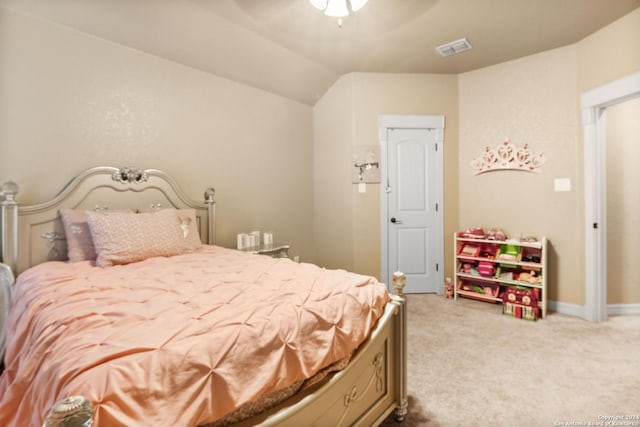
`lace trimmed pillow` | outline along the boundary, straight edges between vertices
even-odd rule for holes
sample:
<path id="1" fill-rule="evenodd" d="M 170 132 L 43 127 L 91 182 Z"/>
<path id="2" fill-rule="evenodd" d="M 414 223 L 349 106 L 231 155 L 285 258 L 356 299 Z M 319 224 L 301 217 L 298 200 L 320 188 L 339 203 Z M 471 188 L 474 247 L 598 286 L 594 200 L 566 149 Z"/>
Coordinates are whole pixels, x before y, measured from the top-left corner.
<path id="1" fill-rule="evenodd" d="M 190 245 L 192 249 L 197 249 L 201 247 L 202 243 L 200 237 L 198 224 L 195 209 L 185 209 L 163 208 L 149 208 L 147 209 L 139 209 L 137 213 L 153 213 L 158 212 L 161 210 L 175 210 L 177 213 L 180 220 L 180 225 L 183 235 Z"/>
<path id="2" fill-rule="evenodd" d="M 171 256 L 186 253 L 195 249 L 193 242 L 189 240 L 188 224 L 181 220 L 176 209 L 166 209 L 151 213 L 108 213 L 87 211 L 86 215 L 96 252 L 96 265 L 103 267 L 140 261 L 154 256 Z"/>

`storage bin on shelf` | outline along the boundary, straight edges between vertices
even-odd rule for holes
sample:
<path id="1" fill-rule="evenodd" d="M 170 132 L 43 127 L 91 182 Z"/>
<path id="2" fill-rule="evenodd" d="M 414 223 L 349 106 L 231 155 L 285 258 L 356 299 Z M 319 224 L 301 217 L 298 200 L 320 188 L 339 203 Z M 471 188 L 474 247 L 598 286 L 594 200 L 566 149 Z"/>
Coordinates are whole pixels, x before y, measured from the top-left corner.
<path id="1" fill-rule="evenodd" d="M 459 266 L 458 272 L 467 275 L 479 275 L 478 271 L 477 270 L 477 262 L 475 261 L 466 261 L 462 263 Z"/>
<path id="2" fill-rule="evenodd" d="M 533 247 L 523 246 L 521 255 L 520 260 L 522 264 L 527 264 L 523 268 L 530 270 L 540 271 L 542 268 L 542 249 L 537 247 Z"/>
<path id="3" fill-rule="evenodd" d="M 459 241 L 457 251 L 457 255 L 463 258 L 479 258 L 492 260 L 495 259 L 499 248 L 499 244 L 483 242 L 469 241 Z"/>
<path id="4" fill-rule="evenodd" d="M 487 243 L 485 242 L 481 244 L 479 257 L 491 260 L 495 260 L 497 254 L 499 249 L 499 245 L 495 243 Z"/>
<path id="5" fill-rule="evenodd" d="M 513 244 L 505 243 L 500 246 L 496 259 L 501 262 L 513 262 L 515 263 L 520 261 L 520 255 L 521 247 Z"/>
<path id="6" fill-rule="evenodd" d="M 510 265 L 500 264 L 496 274 L 496 278 L 505 281 L 517 281 L 518 277 L 524 271 L 518 266 L 514 265 Z"/>
<path id="7" fill-rule="evenodd" d="M 493 262 L 489 261 L 482 261 L 478 262 L 477 270 L 480 275 L 486 277 L 494 277 L 496 272 L 495 264 Z"/>
<path id="8" fill-rule="evenodd" d="M 490 261 L 476 261 L 470 260 L 462 263 L 460 265 L 458 272 L 466 275 L 477 276 L 490 279 L 495 277 L 496 269 L 495 264 Z"/>
<path id="9" fill-rule="evenodd" d="M 458 293 L 460 293 L 468 297 L 487 301 L 500 302 L 498 295 L 500 289 L 498 284 L 494 282 L 490 282 L 465 278 L 459 281 Z"/>
<path id="10" fill-rule="evenodd" d="M 458 252 L 459 255 L 464 257 L 475 258 L 479 256 L 481 248 L 479 243 L 464 242 L 461 246 Z"/>
<path id="11" fill-rule="evenodd" d="M 540 272 L 534 269 L 524 268 L 524 266 L 518 265 L 504 265 L 500 264 L 495 277 L 501 281 L 506 282 L 512 282 L 515 284 L 521 283 L 527 285 L 540 285 L 542 278 L 539 273 Z"/>

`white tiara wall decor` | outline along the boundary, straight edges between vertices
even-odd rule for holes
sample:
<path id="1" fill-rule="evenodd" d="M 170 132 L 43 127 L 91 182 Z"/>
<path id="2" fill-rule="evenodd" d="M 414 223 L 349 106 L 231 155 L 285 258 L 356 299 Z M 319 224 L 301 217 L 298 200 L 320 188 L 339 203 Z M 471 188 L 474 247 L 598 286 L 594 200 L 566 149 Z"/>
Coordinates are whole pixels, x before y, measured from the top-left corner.
<path id="1" fill-rule="evenodd" d="M 547 161 L 542 153 L 538 154 L 534 154 L 527 144 L 519 148 L 506 138 L 504 142 L 493 148 L 486 146 L 481 156 L 474 158 L 471 162 L 471 166 L 474 170 L 475 175 L 497 170 L 518 170 L 532 172 L 540 172 L 540 168 Z"/>

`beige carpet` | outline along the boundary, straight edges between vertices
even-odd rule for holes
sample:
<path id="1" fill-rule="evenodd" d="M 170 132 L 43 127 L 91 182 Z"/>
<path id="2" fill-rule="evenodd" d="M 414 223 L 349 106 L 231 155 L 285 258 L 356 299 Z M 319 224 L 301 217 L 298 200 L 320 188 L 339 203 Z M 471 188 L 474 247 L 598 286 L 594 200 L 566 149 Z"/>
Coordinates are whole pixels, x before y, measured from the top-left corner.
<path id="1" fill-rule="evenodd" d="M 605 322 L 595 324 L 576 318 L 552 313 L 542 320 L 530 322 L 501 315 L 501 306 L 461 298 L 455 301 L 434 295 L 408 295 L 408 371 L 409 413 L 402 425 L 389 419 L 382 423 L 383 427 L 396 426 L 549 426 L 572 425 L 605 425 L 611 416 L 640 417 L 640 316 L 625 316 L 611 317 Z M 623 420 L 629 424 L 609 424 L 640 426 L 640 418 Z"/>

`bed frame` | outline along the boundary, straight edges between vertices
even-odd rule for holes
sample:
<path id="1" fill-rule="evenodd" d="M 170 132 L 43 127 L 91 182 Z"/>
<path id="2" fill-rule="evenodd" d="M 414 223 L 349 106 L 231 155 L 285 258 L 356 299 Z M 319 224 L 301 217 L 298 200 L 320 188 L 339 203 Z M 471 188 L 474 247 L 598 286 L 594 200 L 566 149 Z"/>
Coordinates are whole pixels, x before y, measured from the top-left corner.
<path id="1" fill-rule="evenodd" d="M 155 169 L 121 168 L 103 166 L 87 169 L 71 180 L 57 196 L 44 203 L 28 206 L 20 206 L 16 199 L 19 187 L 11 181 L 1 185 L 0 211 L 0 357 L 4 351 L 4 343 L 11 288 L 15 276 L 31 266 L 50 260 L 66 260 L 66 241 L 59 213 L 60 208 L 87 209 L 144 209 L 162 207 L 195 208 L 202 242 L 208 244 L 215 244 L 215 191 L 211 188 L 206 189 L 202 202 L 191 200 L 168 173 Z M 403 295 L 406 278 L 401 272 L 394 275 L 394 294 L 372 334 L 356 353 L 346 368 L 332 375 L 322 383 L 298 394 L 266 412 L 236 425 L 240 426 L 374 426 L 380 424 L 393 410 L 396 420 L 402 421 L 407 413 L 406 350 L 406 301 Z"/>

